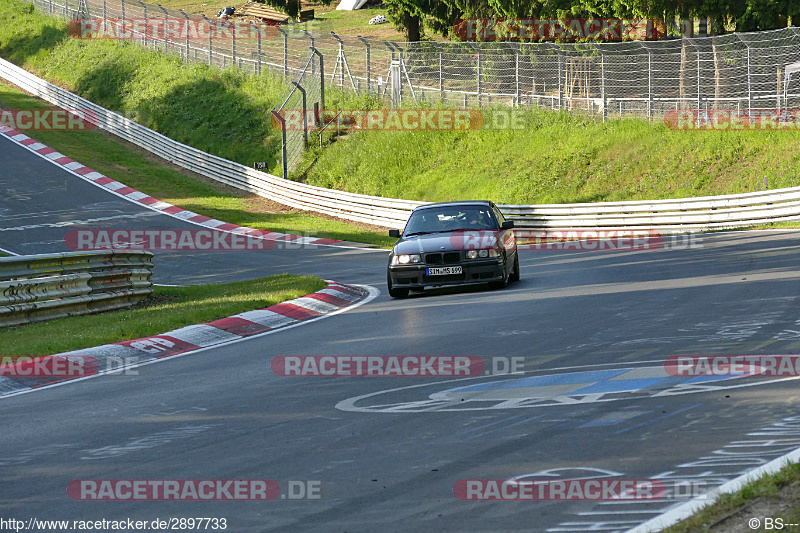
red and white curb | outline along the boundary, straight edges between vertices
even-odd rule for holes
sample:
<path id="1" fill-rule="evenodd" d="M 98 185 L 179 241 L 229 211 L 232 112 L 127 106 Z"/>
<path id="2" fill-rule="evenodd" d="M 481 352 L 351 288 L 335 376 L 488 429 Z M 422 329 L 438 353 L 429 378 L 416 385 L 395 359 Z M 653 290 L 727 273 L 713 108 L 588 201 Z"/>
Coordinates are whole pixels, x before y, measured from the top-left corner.
<path id="1" fill-rule="evenodd" d="M 343 248 L 363 248 L 351 243 L 345 243 L 339 240 L 301 236 L 246 227 L 207 217 L 157 199 L 97 172 L 26 135 L 4 124 L 0 124 L 0 133 L 19 145 L 82 179 L 125 199 L 162 214 L 210 229 L 278 242 L 289 242 L 295 246 L 299 244 L 307 245 L 328 246 Z"/>
<path id="2" fill-rule="evenodd" d="M 249 311 L 203 324 L 195 324 L 150 337 L 113 343 L 90 348 L 66 352 L 13 364 L 0 365 L 0 399 L 39 389 L 106 374 L 119 374 L 123 370 L 154 363 L 167 358 L 184 355 L 284 330 L 344 312 L 369 302 L 379 294 L 376 288 L 365 285 L 346 285 L 329 281 L 325 289 L 262 309 Z M 80 368 L 74 377 L 52 369 Z"/>

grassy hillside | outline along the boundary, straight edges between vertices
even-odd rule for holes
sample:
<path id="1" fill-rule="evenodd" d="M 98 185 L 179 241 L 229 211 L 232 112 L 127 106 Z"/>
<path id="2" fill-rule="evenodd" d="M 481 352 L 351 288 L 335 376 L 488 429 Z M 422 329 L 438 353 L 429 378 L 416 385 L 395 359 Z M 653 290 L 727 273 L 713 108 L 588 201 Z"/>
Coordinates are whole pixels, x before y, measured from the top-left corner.
<path id="1" fill-rule="evenodd" d="M 144 124 L 179 141 L 220 156 L 247 164 L 257 161 L 267 161 L 273 166 L 280 151 L 280 134 L 276 135 L 270 121 L 270 110 L 287 86 L 283 79 L 266 73 L 260 77 L 246 76 L 234 69 L 220 71 L 201 64 L 185 65 L 179 58 L 147 50 L 132 43 L 103 40 L 76 39 L 69 37 L 63 21 L 37 13 L 32 5 L 11 0 L 1 0 L 0 8 L 0 56 L 105 107 L 122 112 Z"/>
<path id="2" fill-rule="evenodd" d="M 634 119 L 600 121 L 593 117 L 567 113 L 534 110 L 524 113 L 525 130 L 485 130 L 462 132 L 355 132 L 324 150 L 306 179 L 309 183 L 361 193 L 433 201 L 467 198 L 485 198 L 504 203 L 556 203 L 668 198 L 736 193 L 800 185 L 800 133 L 789 131 L 672 131 L 663 124 Z"/>

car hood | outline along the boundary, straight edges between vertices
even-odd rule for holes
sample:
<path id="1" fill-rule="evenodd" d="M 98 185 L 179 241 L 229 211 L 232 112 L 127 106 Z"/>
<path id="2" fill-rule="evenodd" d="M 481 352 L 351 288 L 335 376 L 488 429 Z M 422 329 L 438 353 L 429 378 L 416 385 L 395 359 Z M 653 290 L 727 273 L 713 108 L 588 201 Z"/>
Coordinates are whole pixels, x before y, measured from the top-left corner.
<path id="1" fill-rule="evenodd" d="M 395 244 L 394 251 L 395 255 L 441 252 L 465 249 L 465 232 L 461 231 L 440 233 L 425 235 L 414 236 L 402 239 Z M 496 236 L 497 231 L 485 231 L 479 232 L 483 235 L 492 235 Z"/>

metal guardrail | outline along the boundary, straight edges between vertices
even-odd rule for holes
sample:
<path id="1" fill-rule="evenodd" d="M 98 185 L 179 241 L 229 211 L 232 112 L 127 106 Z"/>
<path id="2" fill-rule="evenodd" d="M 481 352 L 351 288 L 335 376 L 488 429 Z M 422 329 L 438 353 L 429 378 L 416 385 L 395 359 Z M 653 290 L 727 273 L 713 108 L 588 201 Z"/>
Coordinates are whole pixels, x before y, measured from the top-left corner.
<path id="1" fill-rule="evenodd" d="M 204 152 L 180 143 L 56 86 L 0 58 L 0 77 L 49 102 L 65 109 L 89 109 L 96 115 L 98 126 L 173 163 L 218 181 L 292 207 L 390 228 L 403 228 L 412 209 L 427 202 L 387 198 L 338 191 L 287 180 Z M 519 228 L 647 228 L 665 232 L 702 231 L 800 219 L 800 187 L 733 195 L 650 201 L 525 205 L 499 205 L 502 212 L 516 221 Z"/>
<path id="2" fill-rule="evenodd" d="M 142 251 L 99 251 L 20 256 L 0 258 L 0 327 L 13 326 L 67 316 L 93 313 L 126 307 L 147 297 L 153 290 L 151 281 L 153 253 Z"/>

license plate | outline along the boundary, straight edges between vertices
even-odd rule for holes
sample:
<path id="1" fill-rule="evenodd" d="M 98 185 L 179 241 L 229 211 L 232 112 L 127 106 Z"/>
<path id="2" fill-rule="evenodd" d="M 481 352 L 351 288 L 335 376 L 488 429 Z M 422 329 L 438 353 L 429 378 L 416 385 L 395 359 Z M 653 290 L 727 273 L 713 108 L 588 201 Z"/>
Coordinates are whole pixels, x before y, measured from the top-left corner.
<path id="1" fill-rule="evenodd" d="M 449 275 L 458 274 L 462 273 L 462 266 L 454 266 L 450 267 L 426 268 L 426 275 L 431 276 Z"/>

